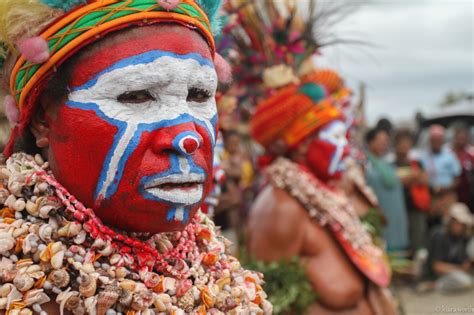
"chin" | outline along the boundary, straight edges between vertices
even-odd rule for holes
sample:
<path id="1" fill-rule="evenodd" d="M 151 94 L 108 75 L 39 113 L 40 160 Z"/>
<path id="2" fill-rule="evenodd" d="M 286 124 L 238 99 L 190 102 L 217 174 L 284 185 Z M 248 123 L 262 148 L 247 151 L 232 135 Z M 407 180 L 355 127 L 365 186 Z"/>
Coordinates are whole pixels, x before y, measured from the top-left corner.
<path id="1" fill-rule="evenodd" d="M 129 207 L 119 209 L 116 207 L 102 207 L 99 209 L 95 210 L 96 214 L 103 222 L 103 223 L 112 228 L 128 232 L 149 233 L 154 233 L 173 232 L 182 230 L 189 224 L 199 208 L 200 203 L 196 205 L 189 207 L 185 215 L 183 220 L 170 219 L 170 213 L 175 207 L 169 207 L 164 208 L 162 203 L 160 203 L 155 206 L 149 204 L 145 207 L 134 207 L 133 209 Z"/>

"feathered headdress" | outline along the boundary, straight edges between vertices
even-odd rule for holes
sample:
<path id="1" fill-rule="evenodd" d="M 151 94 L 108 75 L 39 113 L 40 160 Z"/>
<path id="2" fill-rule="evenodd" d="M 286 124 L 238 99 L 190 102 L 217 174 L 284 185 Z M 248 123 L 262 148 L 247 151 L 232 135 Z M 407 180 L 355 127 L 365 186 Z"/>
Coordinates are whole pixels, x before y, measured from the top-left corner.
<path id="1" fill-rule="evenodd" d="M 342 79 L 332 71 L 324 71 L 314 68 L 311 57 L 319 52 L 321 47 L 338 42 L 337 38 L 323 31 L 345 14 L 347 8 L 337 5 L 323 7 L 316 0 L 300 1 L 285 0 L 279 1 L 257 0 L 253 1 L 243 0 L 229 0 L 225 7 L 230 15 L 228 24 L 224 29 L 224 35 L 217 48 L 227 52 L 235 67 L 234 80 L 245 94 L 239 96 L 243 104 L 252 104 L 253 115 L 250 124 L 252 137 L 268 149 L 277 142 L 283 142 L 283 146 L 287 148 L 296 145 L 312 132 L 330 120 L 339 119 L 343 116 L 336 101 L 341 99 L 339 93 L 343 86 Z"/>

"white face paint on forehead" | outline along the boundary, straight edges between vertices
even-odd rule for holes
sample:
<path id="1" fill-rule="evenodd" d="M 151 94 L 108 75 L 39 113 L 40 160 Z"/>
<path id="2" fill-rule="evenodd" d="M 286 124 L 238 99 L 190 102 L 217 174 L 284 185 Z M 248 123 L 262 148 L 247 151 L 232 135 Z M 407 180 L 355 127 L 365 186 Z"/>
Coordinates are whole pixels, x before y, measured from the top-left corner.
<path id="1" fill-rule="evenodd" d="M 340 121 L 341 120 L 337 120 L 330 123 L 321 129 L 319 136 L 320 139 L 331 143 L 337 146 L 344 146 L 348 144 L 347 133 L 347 128 L 344 122 Z"/>
<path id="2" fill-rule="evenodd" d="M 143 132 L 177 125 L 188 122 L 192 122 L 200 125 L 206 129 L 213 144 L 215 143 L 217 113 L 215 95 L 218 80 L 212 61 L 195 54 L 180 55 L 162 51 L 151 51 L 146 53 L 128 58 L 118 62 L 100 73 L 94 78 L 82 86 L 71 91 L 67 105 L 71 107 L 86 110 L 92 110 L 102 119 L 117 127 L 118 131 L 114 138 L 114 142 L 107 156 L 96 190 L 96 199 L 102 198 L 107 199 L 116 191 L 127 159 L 133 152 Z M 119 101 L 119 96 L 125 93 L 135 91 L 147 91 L 152 98 L 145 102 L 137 103 L 128 103 Z M 189 89 L 205 90 L 211 96 L 203 102 L 187 101 Z"/>
<path id="3" fill-rule="evenodd" d="M 332 144 L 336 147 L 336 151 L 335 151 L 330 164 L 328 172 L 331 176 L 338 171 L 343 170 L 344 166 L 342 160 L 344 153 L 344 148 L 348 145 L 347 132 L 347 127 L 345 123 L 339 120 L 336 120 L 323 127 L 319 134 L 319 138 Z"/>
<path id="4" fill-rule="evenodd" d="M 73 91 L 69 96 L 69 103 L 95 103 L 98 107 L 108 118 L 131 123 L 153 123 L 159 120 L 173 119 L 182 114 L 186 113 L 191 114 L 195 117 L 204 121 L 211 121 L 216 114 L 215 95 L 217 84 L 217 76 L 215 70 L 208 63 L 202 64 L 196 59 L 183 59 L 165 55 L 149 63 L 139 63 L 116 69 L 100 74 L 98 78 Z M 119 102 L 117 98 L 124 92 L 147 90 L 157 100 L 138 104 L 128 104 Z M 188 103 L 186 99 L 190 88 L 196 88 L 208 91 L 212 95 L 206 103 Z"/>

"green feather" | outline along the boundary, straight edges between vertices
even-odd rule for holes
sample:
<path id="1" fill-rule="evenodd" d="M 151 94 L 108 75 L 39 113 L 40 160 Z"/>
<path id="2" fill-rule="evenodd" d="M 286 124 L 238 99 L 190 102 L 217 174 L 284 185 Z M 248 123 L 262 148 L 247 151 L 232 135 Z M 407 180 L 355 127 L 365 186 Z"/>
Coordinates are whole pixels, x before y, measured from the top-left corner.
<path id="1" fill-rule="evenodd" d="M 87 0 L 41 0 L 42 3 L 56 9 L 61 9 L 66 12 L 71 10 L 76 7 L 87 2 Z"/>
<path id="2" fill-rule="evenodd" d="M 222 4 L 222 0 L 196 0 L 196 2 L 206 14 L 208 16 L 214 35 L 216 35 L 220 32 L 222 21 L 221 16 L 220 18 L 219 11 L 220 9 Z"/>

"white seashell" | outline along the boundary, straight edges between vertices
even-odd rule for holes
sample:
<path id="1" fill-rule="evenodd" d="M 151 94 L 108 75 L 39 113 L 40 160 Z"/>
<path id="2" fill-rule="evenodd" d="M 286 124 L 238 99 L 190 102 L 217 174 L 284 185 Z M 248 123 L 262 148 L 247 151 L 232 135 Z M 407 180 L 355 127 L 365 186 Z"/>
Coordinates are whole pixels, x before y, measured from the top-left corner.
<path id="1" fill-rule="evenodd" d="M 42 193 L 46 191 L 48 187 L 48 184 L 44 182 L 37 185 L 37 186 L 40 193 Z"/>
<path id="2" fill-rule="evenodd" d="M 23 294 L 16 289 L 16 287 L 14 287 L 8 295 L 7 298 L 7 308 L 9 308 L 11 303 L 15 302 L 16 301 L 21 301 L 23 297 Z"/>
<path id="3" fill-rule="evenodd" d="M 13 208 L 16 201 L 16 197 L 12 194 L 13 195 L 8 195 L 10 196 L 6 199 L 5 204 L 7 207 L 12 208 Z"/>
<path id="4" fill-rule="evenodd" d="M 253 303 L 249 303 L 249 307 L 248 307 L 250 312 L 260 314 L 264 311 L 259 307 L 259 306 Z"/>
<path id="5" fill-rule="evenodd" d="M 168 291 L 174 291 L 176 288 L 177 284 L 176 279 L 168 277 L 165 277 L 163 280 L 163 287 L 165 292 Z"/>
<path id="6" fill-rule="evenodd" d="M 8 190 L 14 195 L 19 197 L 20 196 L 21 196 L 22 185 L 19 182 L 12 180 L 12 177 L 10 177 L 8 186 Z M 13 208 L 13 207 L 14 206 L 10 207 Z"/>
<path id="7" fill-rule="evenodd" d="M 13 206 L 13 209 L 16 211 L 23 211 L 25 209 L 26 205 L 25 201 L 21 198 L 16 200 Z"/>
<path id="8" fill-rule="evenodd" d="M 36 234 L 32 233 L 29 233 L 24 239 L 22 246 L 22 250 L 24 254 L 27 254 L 31 252 L 33 248 L 33 247 L 37 247 L 39 239 L 39 238 Z"/>
<path id="9" fill-rule="evenodd" d="M 256 288 L 254 284 L 252 283 L 247 283 L 247 284 L 244 290 L 246 295 L 247 295 L 247 298 L 252 301 L 253 300 L 256 298 Z"/>
<path id="10" fill-rule="evenodd" d="M 44 160 L 40 154 L 36 154 L 34 157 L 35 162 L 40 166 L 42 166 L 44 164 Z"/>
<path id="11" fill-rule="evenodd" d="M 52 256 L 51 261 L 51 265 L 54 269 L 58 269 L 62 267 L 63 263 L 64 256 L 64 252 L 65 251 L 61 250 Z"/>
<path id="12" fill-rule="evenodd" d="M 98 253 L 102 255 L 103 256 L 110 256 L 113 251 L 112 245 L 110 243 L 106 245 L 103 249 L 98 251 Z"/>
<path id="13" fill-rule="evenodd" d="M 15 287 L 12 283 L 7 283 L 0 286 L 0 297 L 2 298 L 6 298 L 8 295 Z"/>
<path id="14" fill-rule="evenodd" d="M 49 224 L 43 224 L 39 229 L 39 236 L 44 242 L 48 243 L 52 241 L 52 237 L 53 229 Z"/>
<path id="15" fill-rule="evenodd" d="M 31 277 L 25 274 L 19 274 L 14 278 L 13 283 L 18 290 L 22 292 L 25 292 L 32 288 L 34 284 L 34 279 Z"/>
<path id="16" fill-rule="evenodd" d="M 57 231 L 60 236 L 64 236 L 69 238 L 71 237 L 73 238 L 77 236 L 82 232 L 86 232 L 82 230 L 82 224 L 78 222 L 68 222 Z"/>
<path id="17" fill-rule="evenodd" d="M 125 278 L 129 273 L 129 271 L 124 267 L 118 267 L 115 271 L 115 277 L 119 280 L 121 280 Z"/>
<path id="18" fill-rule="evenodd" d="M 80 267 L 81 271 L 87 274 L 90 274 L 94 272 L 95 270 L 95 269 L 92 263 L 85 263 Z"/>
<path id="19" fill-rule="evenodd" d="M 265 315 L 269 315 L 273 314 L 273 305 L 267 300 L 263 300 L 262 303 L 262 307 L 264 314 Z"/>
<path id="20" fill-rule="evenodd" d="M 118 264 L 119 262 L 122 258 L 119 254 L 115 254 L 111 256 L 110 261 L 111 264 L 114 265 Z"/>
<path id="21" fill-rule="evenodd" d="M 0 310 L 5 310 L 7 305 L 7 299 L 6 297 L 2 297 L 1 299 L 0 297 Z"/>
<path id="22" fill-rule="evenodd" d="M 94 315 L 96 314 L 97 296 L 93 296 L 86 299 L 85 299 L 84 303 L 86 310 L 87 314 Z"/>
<path id="23" fill-rule="evenodd" d="M 173 306 L 171 310 L 171 314 L 178 315 L 185 315 L 185 312 L 181 309 L 175 306 Z"/>
<path id="24" fill-rule="evenodd" d="M 47 294 L 43 292 L 43 289 L 35 289 L 29 291 L 25 293 L 24 298 L 24 302 L 25 302 L 27 306 L 35 304 L 42 304 L 47 303 L 51 300 L 50 299 Z"/>
<path id="25" fill-rule="evenodd" d="M 5 232 L 0 232 L 0 254 L 7 256 L 7 253 L 12 249 L 13 249 L 16 244 L 16 242 L 15 240 L 9 233 Z"/>
<path id="26" fill-rule="evenodd" d="M 56 299 L 56 302 L 60 304 L 60 315 L 64 315 L 64 308 L 67 301 L 72 297 L 79 296 L 79 292 L 75 291 L 70 291 L 70 288 L 67 289 L 67 290 L 60 293 L 58 295 Z"/>
<path id="27" fill-rule="evenodd" d="M 23 235 L 28 233 L 28 228 L 27 226 L 23 226 L 19 228 L 18 228 L 13 231 L 12 235 L 14 238 L 18 238 Z"/>
<path id="28" fill-rule="evenodd" d="M 38 214 L 38 209 L 35 203 L 29 200 L 28 200 L 25 207 L 27 212 L 31 215 L 33 216 L 37 216 Z"/>
<path id="29" fill-rule="evenodd" d="M 101 238 L 98 238 L 93 242 L 92 247 L 95 248 L 101 248 L 105 246 L 107 244 L 106 241 Z"/>
<path id="30" fill-rule="evenodd" d="M 47 219 L 49 216 L 49 212 L 50 212 L 55 209 L 55 207 L 51 205 L 44 205 L 46 206 L 42 206 L 39 210 L 39 217 Z"/>
<path id="31" fill-rule="evenodd" d="M 84 230 L 80 231 L 74 238 L 74 243 L 79 245 L 83 243 L 86 239 L 87 234 L 86 233 Z"/>
<path id="32" fill-rule="evenodd" d="M 0 179 L 5 180 L 3 179 L 7 179 L 11 176 L 11 172 L 6 168 L 4 167 L 0 169 Z"/>

